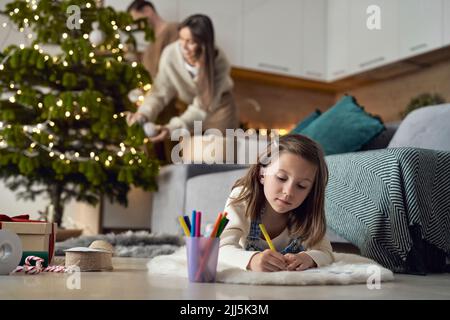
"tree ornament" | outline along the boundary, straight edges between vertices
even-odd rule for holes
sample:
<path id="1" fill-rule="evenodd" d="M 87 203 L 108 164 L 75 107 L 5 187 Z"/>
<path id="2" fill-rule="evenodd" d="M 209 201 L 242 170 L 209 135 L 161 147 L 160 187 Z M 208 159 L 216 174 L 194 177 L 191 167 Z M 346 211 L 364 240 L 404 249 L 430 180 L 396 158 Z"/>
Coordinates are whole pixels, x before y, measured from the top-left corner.
<path id="1" fill-rule="evenodd" d="M 93 22 L 92 25 L 93 30 L 91 32 L 89 36 L 89 39 L 92 45 L 97 46 L 101 44 L 105 41 L 105 35 L 103 31 L 99 29 L 99 22 Z"/>

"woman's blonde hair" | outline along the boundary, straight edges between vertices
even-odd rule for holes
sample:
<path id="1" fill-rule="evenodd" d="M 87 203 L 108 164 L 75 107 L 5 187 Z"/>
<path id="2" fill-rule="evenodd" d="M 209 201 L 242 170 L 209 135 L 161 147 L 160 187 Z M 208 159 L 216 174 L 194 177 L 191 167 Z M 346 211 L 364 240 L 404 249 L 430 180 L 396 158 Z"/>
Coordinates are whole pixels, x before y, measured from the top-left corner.
<path id="1" fill-rule="evenodd" d="M 193 37 L 194 41 L 199 45 L 196 54 L 196 58 L 200 60 L 201 67 L 199 71 L 198 82 L 200 94 L 200 99 L 202 103 L 202 107 L 206 110 L 210 108 L 213 101 L 214 93 L 214 79 L 215 75 L 214 70 L 214 61 L 218 51 L 215 48 L 215 39 L 213 23 L 208 16 L 201 14 L 196 14 L 186 18 L 183 22 L 181 22 L 178 28 L 180 30 L 185 27 L 189 28 Z"/>
<path id="2" fill-rule="evenodd" d="M 252 165 L 246 175 L 236 182 L 233 188 L 242 187 L 240 194 L 230 202 L 233 204 L 246 203 L 245 215 L 253 220 L 257 218 L 266 202 L 263 185 L 260 182 L 261 168 L 269 166 L 273 159 L 285 152 L 297 155 L 317 166 L 316 174 L 313 185 L 308 195 L 301 205 L 293 211 L 288 220 L 288 227 L 291 234 L 302 239 L 305 244 L 310 247 L 318 243 L 324 237 L 326 230 L 325 205 L 325 190 L 328 180 L 328 171 L 323 152 L 320 146 L 314 141 L 306 136 L 295 134 L 280 137 L 278 141 L 274 140 L 264 153 L 259 158 L 257 164 Z M 278 143 L 278 148 L 273 148 L 273 143 Z"/>

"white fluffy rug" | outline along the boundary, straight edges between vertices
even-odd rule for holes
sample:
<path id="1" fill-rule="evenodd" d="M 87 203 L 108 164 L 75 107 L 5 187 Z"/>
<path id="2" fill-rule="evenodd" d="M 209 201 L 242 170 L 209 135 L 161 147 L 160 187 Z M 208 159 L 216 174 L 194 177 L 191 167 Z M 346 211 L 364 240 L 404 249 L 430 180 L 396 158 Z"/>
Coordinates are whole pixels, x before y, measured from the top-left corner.
<path id="1" fill-rule="evenodd" d="M 267 273 L 265 272 L 254 272 L 241 270 L 219 262 L 217 271 L 216 282 L 239 284 L 272 285 L 342 285 L 362 283 L 370 283 L 375 285 L 376 281 L 393 281 L 394 277 L 391 271 L 382 267 L 373 260 L 355 254 L 334 253 L 335 259 L 334 263 L 326 267 L 310 269 L 303 271 L 287 271 Z M 147 264 L 148 271 L 152 274 L 177 276 L 187 278 L 187 270 L 186 251 L 184 246 L 171 255 L 158 256 L 150 260 Z"/>

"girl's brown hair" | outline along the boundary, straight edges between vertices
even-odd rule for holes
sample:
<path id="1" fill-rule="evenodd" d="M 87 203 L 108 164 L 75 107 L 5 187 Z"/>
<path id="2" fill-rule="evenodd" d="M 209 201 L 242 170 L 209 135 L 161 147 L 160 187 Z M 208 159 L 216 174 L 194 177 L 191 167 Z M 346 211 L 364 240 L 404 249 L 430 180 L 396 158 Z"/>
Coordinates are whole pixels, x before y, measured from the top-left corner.
<path id="1" fill-rule="evenodd" d="M 208 16 L 201 14 L 195 14 L 187 18 L 180 24 L 178 29 L 180 30 L 185 27 L 190 29 L 193 39 L 198 45 L 198 49 L 196 53 L 196 58 L 199 59 L 201 67 L 199 71 L 199 76 L 198 81 L 200 93 L 200 97 L 204 110 L 209 109 L 213 100 L 214 92 L 214 60 L 217 54 L 215 47 L 214 27 L 211 20 Z"/>
<path id="2" fill-rule="evenodd" d="M 320 146 L 313 140 L 305 136 L 296 134 L 281 136 L 278 141 L 274 140 L 264 153 L 259 158 L 257 164 L 252 165 L 246 175 L 236 182 L 233 188 L 242 187 L 240 194 L 230 202 L 233 204 L 246 203 L 245 215 L 253 220 L 257 218 L 266 202 L 263 186 L 260 182 L 260 176 L 261 168 L 268 166 L 274 158 L 285 152 L 297 155 L 317 166 L 316 174 L 313 185 L 308 195 L 301 205 L 293 211 L 288 220 L 288 226 L 290 233 L 297 237 L 300 237 L 305 244 L 310 247 L 321 241 L 324 236 L 326 231 L 325 206 L 325 190 L 328 180 L 328 171 L 323 152 Z M 278 143 L 278 145 L 274 147 L 273 143 Z"/>

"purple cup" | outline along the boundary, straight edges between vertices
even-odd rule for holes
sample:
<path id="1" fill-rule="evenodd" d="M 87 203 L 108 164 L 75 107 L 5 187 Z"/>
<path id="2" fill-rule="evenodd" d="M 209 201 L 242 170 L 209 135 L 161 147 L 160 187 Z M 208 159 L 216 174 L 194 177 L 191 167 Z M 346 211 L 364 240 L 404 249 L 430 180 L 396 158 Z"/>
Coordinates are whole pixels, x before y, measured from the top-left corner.
<path id="1" fill-rule="evenodd" d="M 187 254 L 188 275 L 190 282 L 215 282 L 217 266 L 220 238 L 200 237 L 185 237 L 186 242 Z"/>

